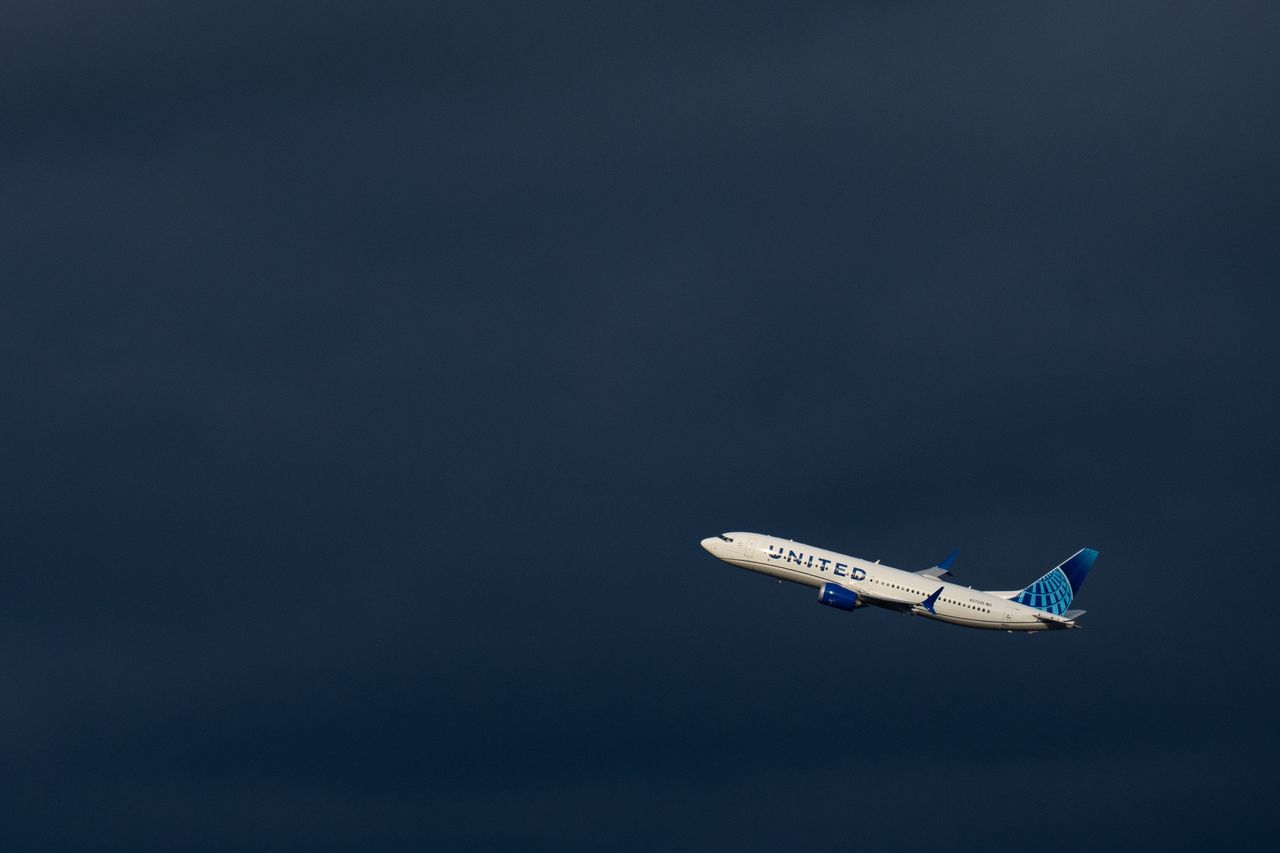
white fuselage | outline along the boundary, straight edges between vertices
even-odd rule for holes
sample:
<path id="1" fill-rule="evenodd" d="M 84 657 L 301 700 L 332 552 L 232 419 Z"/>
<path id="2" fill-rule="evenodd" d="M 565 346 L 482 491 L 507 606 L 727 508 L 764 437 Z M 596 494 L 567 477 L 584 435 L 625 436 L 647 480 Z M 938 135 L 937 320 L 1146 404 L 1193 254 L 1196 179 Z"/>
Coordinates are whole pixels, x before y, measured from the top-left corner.
<path id="1" fill-rule="evenodd" d="M 703 540 L 703 547 L 720 560 L 744 569 L 817 588 L 827 584 L 835 584 L 859 594 L 860 603 L 887 607 L 962 626 L 1009 631 L 1041 631 L 1065 620 L 994 594 L 951 583 L 935 578 L 796 542 L 760 534 L 736 532 L 724 534 L 731 542 L 716 536 Z M 941 592 L 931 611 L 920 605 L 941 587 Z"/>

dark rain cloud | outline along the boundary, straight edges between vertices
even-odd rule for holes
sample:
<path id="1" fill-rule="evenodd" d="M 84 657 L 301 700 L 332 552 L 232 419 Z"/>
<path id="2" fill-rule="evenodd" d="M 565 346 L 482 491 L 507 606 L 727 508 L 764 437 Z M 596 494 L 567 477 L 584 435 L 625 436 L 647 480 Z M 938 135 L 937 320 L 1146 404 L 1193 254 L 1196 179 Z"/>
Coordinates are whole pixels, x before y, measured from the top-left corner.
<path id="1" fill-rule="evenodd" d="M 1275 744 L 1264 603 L 1276 500 L 1274 298 L 1276 13 L 1267 6 L 836 4 L 799 11 L 774 5 L 273 4 L 51 4 L 0 11 L 0 165 L 6 420 L 0 430 L 4 466 L 0 755 L 6 766 L 0 833 L 14 849 L 818 848 L 851 841 L 906 850 L 936 845 L 918 810 L 960 830 L 953 847 L 985 846 L 993 824 L 1049 847 L 1187 847 L 1251 839 Z M 1083 596 L 1086 630 L 1031 640 L 817 608 L 810 594 L 715 565 L 695 543 L 726 529 L 760 529 L 913 568 L 962 546 L 958 576 L 983 588 L 1016 587 L 1085 543 L 1103 552 Z"/>

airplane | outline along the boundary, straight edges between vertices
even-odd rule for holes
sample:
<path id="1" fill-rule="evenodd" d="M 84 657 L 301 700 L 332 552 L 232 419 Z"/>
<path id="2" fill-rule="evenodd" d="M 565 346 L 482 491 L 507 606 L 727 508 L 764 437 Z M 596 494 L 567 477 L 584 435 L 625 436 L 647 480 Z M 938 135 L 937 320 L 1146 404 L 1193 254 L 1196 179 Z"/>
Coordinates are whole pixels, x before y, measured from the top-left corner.
<path id="1" fill-rule="evenodd" d="M 715 557 L 731 565 L 784 580 L 818 588 L 819 603 L 845 611 L 874 606 L 966 627 L 1021 632 L 1077 628 L 1077 619 L 1086 611 L 1068 609 L 1099 553 L 1092 548 L 1081 549 L 1022 590 L 982 591 L 939 580 L 950 575 L 957 550 L 933 567 L 913 572 L 767 535 L 734 531 L 702 539 L 701 546 Z"/>

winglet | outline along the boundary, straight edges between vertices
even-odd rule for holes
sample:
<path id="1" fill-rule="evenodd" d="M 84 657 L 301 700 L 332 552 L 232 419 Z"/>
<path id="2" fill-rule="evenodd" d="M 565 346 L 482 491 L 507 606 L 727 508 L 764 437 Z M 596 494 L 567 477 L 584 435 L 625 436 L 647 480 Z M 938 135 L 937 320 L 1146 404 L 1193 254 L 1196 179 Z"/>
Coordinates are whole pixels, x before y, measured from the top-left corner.
<path id="1" fill-rule="evenodd" d="M 941 568 L 950 573 L 950 569 L 959 554 L 959 548 L 951 552 L 946 558 L 937 564 L 937 568 Z"/>
<path id="2" fill-rule="evenodd" d="M 920 606 L 931 614 L 936 614 L 935 605 L 944 587 L 939 587 L 938 590 L 929 596 L 922 602 Z"/>

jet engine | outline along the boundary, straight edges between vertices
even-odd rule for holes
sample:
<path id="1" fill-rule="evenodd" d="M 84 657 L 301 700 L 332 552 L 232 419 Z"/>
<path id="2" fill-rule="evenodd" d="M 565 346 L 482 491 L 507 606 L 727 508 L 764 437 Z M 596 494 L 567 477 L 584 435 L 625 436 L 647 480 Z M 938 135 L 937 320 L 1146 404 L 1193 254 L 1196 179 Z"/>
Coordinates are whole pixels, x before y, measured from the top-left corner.
<path id="1" fill-rule="evenodd" d="M 835 584 L 825 582 L 819 589 L 819 603 L 850 612 L 860 605 L 857 593 Z"/>

